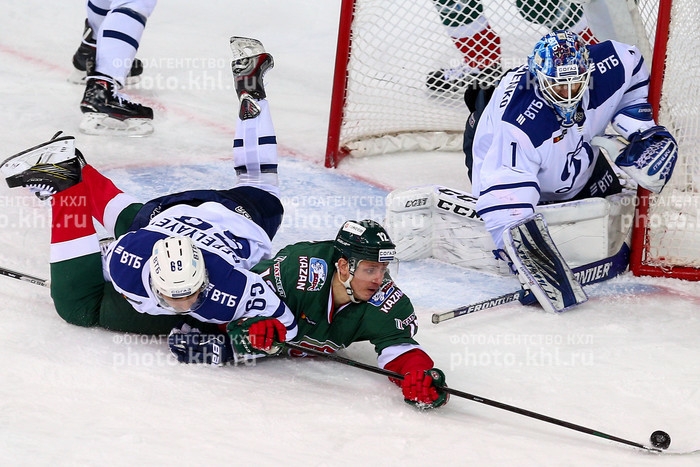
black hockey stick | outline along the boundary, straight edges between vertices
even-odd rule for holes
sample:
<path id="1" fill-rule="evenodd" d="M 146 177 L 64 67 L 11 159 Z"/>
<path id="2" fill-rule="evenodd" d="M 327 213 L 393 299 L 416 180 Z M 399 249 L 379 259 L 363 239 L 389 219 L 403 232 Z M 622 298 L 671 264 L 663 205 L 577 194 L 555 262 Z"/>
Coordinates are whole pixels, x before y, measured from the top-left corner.
<path id="1" fill-rule="evenodd" d="M 568 422 L 527 410 L 447 387 L 443 386 L 439 388 L 451 395 L 494 407 L 553 424 L 612 441 L 624 444 L 651 452 L 658 453 L 666 452 L 668 454 L 697 454 L 700 450 L 676 453 L 663 451 L 662 449 L 651 447 Z M 400 380 L 404 379 L 403 375 L 354 360 L 289 342 L 285 342 L 284 346 L 288 349 L 296 350 L 300 352 L 325 358 L 336 362 Z M 49 281 L 0 267 L 0 274 L 9 277 L 49 288 Z"/>
<path id="2" fill-rule="evenodd" d="M 0 275 L 2 275 L 23 281 L 46 287 L 50 287 L 50 281 L 26 274 L 8 269 L 0 267 Z"/>
<path id="3" fill-rule="evenodd" d="M 644 445 L 633 441 L 628 440 L 579 425 L 513 406 L 450 388 L 445 385 L 439 388 L 454 396 L 466 399 L 532 418 L 612 441 L 627 445 L 647 451 L 657 453 L 666 452 L 661 449 Z M 376 373 L 399 380 L 404 380 L 404 375 L 366 364 L 331 353 L 327 353 L 290 342 L 285 342 L 284 346 L 289 349 L 293 349 L 304 353 L 321 357 L 340 363 Z M 694 451 L 682 454 L 690 454 L 698 451 Z"/>
<path id="4" fill-rule="evenodd" d="M 584 286 L 610 279 L 624 272 L 629 262 L 630 249 L 624 242 L 621 249 L 614 255 L 595 262 L 586 264 L 572 269 L 579 283 Z M 462 306 L 446 312 L 432 314 L 432 323 L 437 324 L 456 317 L 491 308 L 518 300 L 521 295 L 526 296 L 532 293 L 528 290 L 520 290 L 499 296 L 487 299 L 473 304 Z"/>

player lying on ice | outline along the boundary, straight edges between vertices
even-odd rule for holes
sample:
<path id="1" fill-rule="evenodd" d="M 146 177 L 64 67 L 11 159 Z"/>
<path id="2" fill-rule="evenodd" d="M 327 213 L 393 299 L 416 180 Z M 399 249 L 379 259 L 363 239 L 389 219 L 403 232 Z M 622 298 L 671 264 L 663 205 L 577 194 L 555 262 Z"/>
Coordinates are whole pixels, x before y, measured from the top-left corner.
<path id="1" fill-rule="evenodd" d="M 464 99 L 475 104 L 466 126 L 464 146 L 473 197 L 460 199 L 473 211 L 464 210 L 463 225 L 479 221 L 488 233 L 496 256 L 510 264 L 528 293 L 523 293 L 523 302 L 532 302 L 534 297 L 548 311 L 561 311 L 587 300 L 586 295 L 558 248 L 567 249 L 576 254 L 587 248 L 586 237 L 599 235 L 604 246 L 611 242 L 607 217 L 612 206 L 620 209 L 620 194 L 623 188 L 618 176 L 599 149 L 601 145 L 618 167 L 645 189 L 659 193 L 671 176 L 677 156 L 677 144 L 667 129 L 654 123 L 648 97 L 649 75 L 642 56 L 636 47 L 612 41 L 586 46 L 575 33 L 555 30 L 536 43 L 526 65 L 507 71 L 487 102 L 488 89 Z M 570 231 L 579 230 L 561 241 L 550 232 L 539 211 L 548 211 L 553 218 L 565 216 Z M 624 139 L 622 143 L 604 136 L 608 124 Z M 597 216 L 600 220 L 595 231 L 585 222 Z M 604 213 L 599 215 L 591 210 L 602 206 Z"/>
<path id="2" fill-rule="evenodd" d="M 447 402 L 447 395 L 434 386 L 444 384 L 444 375 L 412 338 L 416 329 L 412 304 L 391 281 L 384 283 L 385 262 L 393 259 L 393 246 L 381 227 L 369 226 L 373 241 L 380 237 L 388 247 L 374 265 L 366 256 L 356 259 L 328 257 L 337 261 L 343 286 L 358 292 L 358 298 L 341 298 L 327 325 L 321 322 L 327 313 L 317 316 L 318 307 L 300 308 L 294 298 L 299 295 L 289 291 L 294 310 L 285 305 L 261 276 L 250 271 L 255 264 L 271 256 L 271 241 L 282 220 L 283 208 L 279 199 L 276 140 L 262 79 L 274 61 L 257 40 L 235 37 L 231 39 L 234 81 L 240 104 L 234 147 L 234 167 L 239 180 L 230 190 L 195 190 L 167 195 L 142 204 L 126 194 L 84 160 L 70 136 L 55 136 L 49 141 L 10 157 L 1 166 L 9 187 L 28 187 L 43 199 L 52 198 L 51 259 L 51 293 L 58 314 L 69 323 L 128 332 L 169 335 L 169 348 L 180 361 L 220 364 L 278 354 L 284 341 L 297 341 L 313 345 L 317 338 L 323 349 L 333 351 L 357 340 L 371 340 L 378 350 L 382 367 L 406 374 L 402 387 L 406 401 L 421 407 L 437 407 Z M 331 280 L 326 284 L 319 268 L 321 259 L 311 257 L 316 286 L 329 296 Z M 114 237 L 103 258 L 93 219 Z M 361 242 L 363 225 L 353 224 L 352 231 Z M 351 307 L 340 310 L 353 299 L 358 301 L 359 313 Z M 312 316 L 320 324 L 317 331 L 307 317 Z M 337 338 L 340 346 L 325 346 Z M 401 317 L 401 326 L 393 319 Z"/>
<path id="3" fill-rule="evenodd" d="M 406 376 L 400 383 L 406 401 L 424 408 L 439 407 L 447 402 L 448 394 L 438 390 L 435 385 L 444 385 L 445 378 L 442 371 L 433 367 L 434 362 L 414 339 L 417 329 L 417 320 L 410 300 L 391 279 L 388 268 L 395 255 L 395 246 L 382 226 L 371 220 L 356 221 L 350 220 L 343 224 L 334 240 L 298 243 L 286 246 L 271 259 L 261 261 L 252 270 L 260 274 L 296 316 L 298 332 L 295 342 L 319 351 L 332 353 L 355 342 L 368 341 L 373 344 L 378 356 L 378 366 Z M 211 363 L 211 340 L 201 338 L 199 331 L 185 326 L 181 331 L 170 335 L 171 349 L 180 361 L 190 363 Z M 239 353 L 251 358 L 281 353 L 281 347 L 271 343 L 283 341 L 282 327 L 278 325 L 268 336 L 271 347 L 265 351 L 248 348 L 240 349 L 238 343 L 247 343 L 229 331 L 229 338 L 217 339 L 222 344 L 221 361 L 234 360 Z"/>

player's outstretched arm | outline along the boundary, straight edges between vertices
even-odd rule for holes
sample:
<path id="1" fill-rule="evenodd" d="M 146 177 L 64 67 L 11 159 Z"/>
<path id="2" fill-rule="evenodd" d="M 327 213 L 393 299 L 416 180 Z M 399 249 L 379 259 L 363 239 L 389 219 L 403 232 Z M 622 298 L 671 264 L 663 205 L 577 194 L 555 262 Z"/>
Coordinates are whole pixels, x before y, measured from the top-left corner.
<path id="1" fill-rule="evenodd" d="M 415 406 L 420 409 L 428 409 L 440 407 L 446 404 L 450 395 L 441 389 L 445 384 L 445 374 L 439 369 L 433 367 L 434 362 L 423 350 L 415 348 L 400 355 L 385 365 L 384 369 L 404 375 L 404 380 L 391 380 L 401 387 L 405 402 Z"/>

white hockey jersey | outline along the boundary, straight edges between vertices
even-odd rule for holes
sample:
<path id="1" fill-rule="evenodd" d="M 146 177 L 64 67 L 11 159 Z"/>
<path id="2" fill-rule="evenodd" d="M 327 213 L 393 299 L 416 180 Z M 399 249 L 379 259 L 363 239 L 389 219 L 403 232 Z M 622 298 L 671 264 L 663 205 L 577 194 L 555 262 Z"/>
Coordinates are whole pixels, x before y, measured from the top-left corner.
<path id="1" fill-rule="evenodd" d="M 562 201 L 571 199 L 580 193 L 590 178 L 600 153 L 598 148 L 590 145 L 593 137 L 604 134 L 607 126 L 620 110 L 631 105 L 647 102 L 649 75 L 640 52 L 636 47 L 612 41 L 589 46 L 590 57 L 595 65 L 589 86 L 580 103 L 571 127 L 563 128 L 556 112 L 543 98 L 525 66 L 514 69 L 505 74 L 478 122 L 473 145 L 472 193 L 477 197 L 477 211 L 498 248 L 503 248 L 502 233 L 511 225 L 532 214 L 536 205 L 541 202 Z M 643 124 L 640 120 L 640 126 L 649 127 L 654 122 Z M 586 193 L 589 198 L 597 193 Z"/>
<path id="2" fill-rule="evenodd" d="M 248 270 L 258 262 L 271 256 L 271 241 L 263 229 L 250 219 L 215 202 L 206 202 L 195 207 L 184 204 L 178 204 L 167 209 L 151 219 L 147 226 L 124 234 L 111 244 L 106 256 L 107 273 L 116 290 L 122 294 L 137 311 L 155 315 L 176 313 L 160 306 L 149 284 L 150 270 L 149 260 L 153 246 L 160 239 L 173 236 L 189 236 L 202 252 L 210 286 L 203 292 L 207 297 L 198 310 L 188 313 L 200 321 L 212 323 L 226 323 L 243 317 L 266 316 L 277 318 L 286 326 L 289 338 L 295 336 L 297 331 L 296 319 L 288 308 L 259 276 Z"/>

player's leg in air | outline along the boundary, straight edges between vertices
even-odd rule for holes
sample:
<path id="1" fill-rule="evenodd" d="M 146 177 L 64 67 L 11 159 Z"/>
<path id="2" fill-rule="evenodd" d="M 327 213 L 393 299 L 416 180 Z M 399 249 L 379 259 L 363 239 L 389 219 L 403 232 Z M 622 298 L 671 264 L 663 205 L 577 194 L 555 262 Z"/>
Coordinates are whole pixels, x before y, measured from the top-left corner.
<path id="1" fill-rule="evenodd" d="M 138 70 L 139 66 L 134 70 L 135 58 L 147 20 L 155 7 L 157 0 L 89 0 L 87 7 L 87 25 L 92 32 L 92 38 L 95 44 L 94 55 L 90 54 L 87 45 L 84 56 L 84 67 L 86 75 L 85 91 L 80 106 L 83 117 L 80 124 L 80 129 L 83 133 L 95 135 L 112 135 L 143 136 L 153 132 L 153 109 L 134 101 L 118 91 L 126 84 L 128 74 Z M 74 65 L 78 66 L 80 61 L 74 57 Z"/>
<path id="2" fill-rule="evenodd" d="M 58 314 L 69 323 L 84 326 L 99 326 L 120 331 L 159 334 L 168 332 L 182 319 L 164 315 L 154 316 L 139 313 L 104 280 L 101 250 L 93 219 L 115 238 L 139 226 L 139 220 L 153 211 L 154 202 L 150 202 L 145 206 L 121 190 L 110 180 L 88 164 L 76 147 L 73 136 L 61 136 L 59 131 L 51 140 L 21 152 L 5 160 L 0 167 L 9 187 L 27 187 L 42 199 L 51 199 L 52 213 L 51 236 L 51 291 Z M 224 191 L 200 190 L 216 200 L 234 199 L 272 239 L 281 222 L 283 210 L 279 197 L 276 141 L 262 80 L 264 72 L 273 66 L 272 57 L 265 53 L 259 41 L 233 37 L 231 45 L 234 50 L 233 74 L 240 105 L 234 145 L 234 167 L 239 179 L 233 189 Z M 168 195 L 175 203 L 182 200 L 175 195 Z M 163 205 L 156 200 L 155 206 Z"/>

